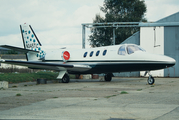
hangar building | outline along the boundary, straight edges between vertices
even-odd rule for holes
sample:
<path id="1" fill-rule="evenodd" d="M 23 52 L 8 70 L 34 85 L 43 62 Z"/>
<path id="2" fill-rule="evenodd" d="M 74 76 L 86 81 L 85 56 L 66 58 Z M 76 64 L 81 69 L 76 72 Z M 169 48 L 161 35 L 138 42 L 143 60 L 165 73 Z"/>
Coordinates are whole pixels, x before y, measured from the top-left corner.
<path id="1" fill-rule="evenodd" d="M 166 55 L 171 57 L 175 59 L 176 61 L 176 65 L 170 68 L 167 68 L 163 70 L 151 71 L 151 72 L 153 76 L 164 77 L 179 77 L 179 28 L 178 26 L 174 26 L 168 27 L 164 26 L 162 27 L 140 27 L 140 31 L 134 34 L 123 42 L 122 44 L 129 43 L 133 43 L 139 45 L 145 49 L 148 52 Z M 160 23 L 179 22 L 179 12 L 174 14 L 160 20 L 155 23 Z M 118 76 L 123 76 L 127 77 L 134 76 L 138 77 L 139 76 L 143 76 L 144 74 L 144 72 L 130 72 L 132 73 L 127 72 L 125 73 L 119 73 L 121 74 L 116 73 L 113 75 Z"/>

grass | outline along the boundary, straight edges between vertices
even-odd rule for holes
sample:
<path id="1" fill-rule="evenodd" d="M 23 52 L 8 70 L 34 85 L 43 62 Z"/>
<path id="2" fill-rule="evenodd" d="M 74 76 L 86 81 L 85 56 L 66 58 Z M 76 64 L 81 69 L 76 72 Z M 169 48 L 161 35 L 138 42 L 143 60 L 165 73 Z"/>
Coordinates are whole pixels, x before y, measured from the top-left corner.
<path id="1" fill-rule="evenodd" d="M 142 91 L 142 89 L 137 89 L 137 91 Z"/>
<path id="2" fill-rule="evenodd" d="M 120 95 L 121 94 L 127 94 L 129 93 L 125 91 L 121 91 Z"/>
<path id="3" fill-rule="evenodd" d="M 52 97 L 55 98 L 59 98 L 57 97 Z"/>
<path id="4" fill-rule="evenodd" d="M 118 96 L 116 95 L 113 95 L 109 96 L 104 97 L 107 98 Z"/>
<path id="5" fill-rule="evenodd" d="M 70 75 L 72 74 L 69 75 L 70 79 L 75 79 L 77 77 L 74 75 Z"/>
<path id="6" fill-rule="evenodd" d="M 22 82 L 35 81 L 40 78 L 43 78 L 49 80 L 56 80 L 57 77 L 59 73 L 55 72 L 51 72 L 45 71 L 47 72 L 42 71 L 41 72 L 33 73 L 18 73 L 20 74 L 12 73 L 8 73 L 0 74 L 0 81 L 6 81 L 10 83 L 18 83 Z M 74 79 L 75 77 L 75 75 L 70 75 L 70 79 Z"/>
<path id="7" fill-rule="evenodd" d="M 19 93 L 17 94 L 15 95 L 17 96 L 23 96 Z"/>
<path id="8" fill-rule="evenodd" d="M 1 87 L 0 90 L 5 90 L 5 88 Z"/>
<path id="9" fill-rule="evenodd" d="M 0 104 L 9 104 L 7 103 L 3 102 L 5 103 L 1 102 L 3 103 L 0 102 Z"/>
<path id="10" fill-rule="evenodd" d="M 10 83 L 16 83 L 23 82 L 32 81 L 36 81 L 36 79 L 41 78 L 47 79 L 48 80 L 52 80 L 56 79 L 56 78 L 58 75 L 58 73 L 50 72 L 39 72 L 37 73 L 21 73 L 17 74 L 13 73 L 8 73 L 0 74 L 0 81 L 6 81 Z"/>

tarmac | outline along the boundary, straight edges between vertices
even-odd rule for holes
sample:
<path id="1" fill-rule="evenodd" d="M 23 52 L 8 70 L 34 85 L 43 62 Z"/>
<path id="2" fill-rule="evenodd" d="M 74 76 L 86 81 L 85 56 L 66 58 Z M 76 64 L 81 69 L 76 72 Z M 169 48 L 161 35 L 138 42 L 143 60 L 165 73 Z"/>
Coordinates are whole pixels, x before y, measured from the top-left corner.
<path id="1" fill-rule="evenodd" d="M 89 80 L 83 80 L 73 79 L 69 84 L 49 82 L 47 84 L 43 84 L 37 85 L 36 82 L 30 82 L 14 84 L 9 84 L 10 88 L 6 89 L 1 88 L 0 93 L 0 119 L 37 119 L 78 120 L 170 120 L 179 120 L 179 78 L 155 78 L 155 85 L 147 85 L 147 78 L 120 78 L 114 77 L 111 82 L 105 82 L 101 79 Z"/>

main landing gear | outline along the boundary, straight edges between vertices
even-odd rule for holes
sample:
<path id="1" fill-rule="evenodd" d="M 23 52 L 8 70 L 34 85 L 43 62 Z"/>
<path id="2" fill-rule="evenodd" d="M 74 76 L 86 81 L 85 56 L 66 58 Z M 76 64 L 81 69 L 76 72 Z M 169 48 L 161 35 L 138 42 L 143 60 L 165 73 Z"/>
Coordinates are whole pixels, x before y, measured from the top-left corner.
<path id="1" fill-rule="evenodd" d="M 113 74 L 112 73 L 108 73 L 104 76 L 104 80 L 110 82 L 112 80 Z"/>
<path id="2" fill-rule="evenodd" d="M 146 71 L 144 75 L 145 77 L 148 72 L 149 76 L 147 81 L 149 85 L 153 85 L 155 82 L 155 80 L 152 76 L 149 71 Z"/>
<path id="3" fill-rule="evenodd" d="M 68 74 L 65 74 L 62 79 L 62 83 L 69 83 L 70 79 Z"/>
<path id="4" fill-rule="evenodd" d="M 59 82 L 65 83 L 69 83 L 70 79 L 68 73 L 67 75 L 66 71 L 60 71 L 58 76 L 57 77 L 58 80 L 59 78 Z"/>

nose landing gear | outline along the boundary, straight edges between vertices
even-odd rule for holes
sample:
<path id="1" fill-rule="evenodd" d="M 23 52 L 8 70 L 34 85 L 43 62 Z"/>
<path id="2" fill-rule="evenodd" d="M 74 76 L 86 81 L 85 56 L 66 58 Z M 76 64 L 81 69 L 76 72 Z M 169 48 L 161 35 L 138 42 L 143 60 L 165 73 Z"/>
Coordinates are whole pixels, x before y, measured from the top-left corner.
<path id="1" fill-rule="evenodd" d="M 146 76 L 147 72 L 149 76 L 147 81 L 149 85 L 153 85 L 155 82 L 155 80 L 150 73 L 150 71 L 146 71 L 144 75 L 145 76 Z"/>
<path id="2" fill-rule="evenodd" d="M 149 85 L 153 85 L 155 83 L 155 79 L 151 76 L 149 76 L 147 81 Z"/>

